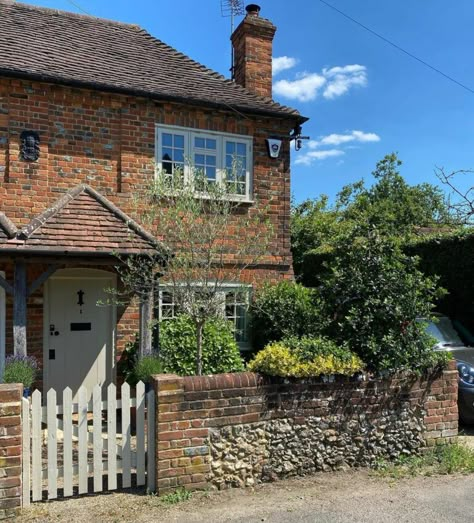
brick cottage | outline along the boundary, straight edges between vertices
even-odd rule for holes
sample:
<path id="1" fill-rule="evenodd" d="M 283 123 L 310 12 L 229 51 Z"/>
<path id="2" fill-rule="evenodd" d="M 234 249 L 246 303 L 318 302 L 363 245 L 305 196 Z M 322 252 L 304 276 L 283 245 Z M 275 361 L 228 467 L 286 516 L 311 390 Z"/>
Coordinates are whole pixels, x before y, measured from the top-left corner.
<path id="1" fill-rule="evenodd" d="M 230 287 L 224 300 L 226 313 L 234 321 L 241 321 L 250 285 L 257 281 L 272 281 L 293 277 L 289 232 L 290 206 L 290 138 L 298 135 L 305 120 L 297 111 L 271 101 L 272 41 L 276 28 L 259 14 L 260 8 L 252 4 L 232 36 L 235 59 L 234 80 L 228 80 L 175 50 L 136 26 L 8 1 L 0 0 L 0 366 L 10 353 L 34 355 L 41 363 L 44 389 L 107 384 L 116 380 L 116 362 L 126 342 L 132 338 L 150 309 L 173 311 L 173 297 L 164 291 L 155 294 L 156 304 L 100 307 L 96 303 L 105 297 L 105 288 L 117 286 L 117 255 L 148 253 L 158 247 L 160 242 L 129 217 L 133 210 L 133 195 L 152 181 L 157 167 L 172 176 L 176 167 L 183 167 L 186 175 L 186 158 L 202 163 L 207 175 L 221 184 L 227 167 L 236 156 L 243 166 L 233 197 L 240 202 L 241 213 L 251 213 L 256 199 L 267 208 L 274 232 L 269 251 L 260 264 L 244 272 L 245 293 Z M 269 138 L 283 140 L 279 158 L 271 158 L 266 145 Z M 239 341 L 245 345 L 245 332 Z"/>

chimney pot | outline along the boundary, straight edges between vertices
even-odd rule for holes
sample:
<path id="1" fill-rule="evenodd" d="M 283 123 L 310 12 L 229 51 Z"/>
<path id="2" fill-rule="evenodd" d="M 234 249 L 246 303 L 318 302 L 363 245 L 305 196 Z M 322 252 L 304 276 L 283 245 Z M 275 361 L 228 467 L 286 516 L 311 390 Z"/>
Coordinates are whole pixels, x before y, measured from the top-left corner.
<path id="1" fill-rule="evenodd" d="M 248 5 L 247 5 L 245 9 L 246 9 L 247 15 L 252 16 L 257 16 L 258 18 L 261 8 L 259 5 L 255 4 L 250 4 Z"/>

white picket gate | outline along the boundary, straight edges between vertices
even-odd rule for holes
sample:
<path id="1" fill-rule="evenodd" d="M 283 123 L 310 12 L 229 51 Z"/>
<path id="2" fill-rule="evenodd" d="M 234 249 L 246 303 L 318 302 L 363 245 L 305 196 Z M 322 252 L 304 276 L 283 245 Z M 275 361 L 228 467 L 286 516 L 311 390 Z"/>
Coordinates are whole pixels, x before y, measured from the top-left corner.
<path id="1" fill-rule="evenodd" d="M 94 493 L 132 487 L 132 476 L 136 487 L 145 486 L 152 492 L 155 487 L 155 398 L 153 390 L 145 394 L 145 385 L 139 381 L 134 399 L 130 397 L 130 386 L 126 383 L 121 386 L 121 399 L 117 399 L 115 384 L 110 384 L 107 389 L 107 399 L 103 402 L 101 386 L 96 385 L 90 402 L 85 388 L 80 388 L 77 395 L 78 403 L 73 403 L 71 388 L 66 388 L 62 393 L 62 401 L 58 401 L 55 389 L 48 390 L 44 406 L 41 391 L 34 391 L 31 400 L 23 399 L 22 411 L 23 437 L 23 494 L 24 506 L 33 501 L 48 500 L 80 494 Z M 135 429 L 132 433 L 131 407 L 136 414 Z"/>

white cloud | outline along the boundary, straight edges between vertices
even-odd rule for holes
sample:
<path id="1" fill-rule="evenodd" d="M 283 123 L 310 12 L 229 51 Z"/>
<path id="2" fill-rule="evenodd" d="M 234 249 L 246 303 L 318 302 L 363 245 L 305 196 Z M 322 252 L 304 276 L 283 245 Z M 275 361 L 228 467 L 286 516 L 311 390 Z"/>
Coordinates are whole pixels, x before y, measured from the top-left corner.
<path id="1" fill-rule="evenodd" d="M 273 57 L 272 64 L 272 75 L 274 76 L 285 70 L 291 69 L 298 63 L 298 59 L 291 57 L 284 56 L 280 57 Z"/>
<path id="2" fill-rule="evenodd" d="M 280 80 L 275 83 L 273 87 L 273 90 L 275 94 L 291 99 L 296 99 L 303 102 L 315 99 L 319 91 L 326 83 L 326 79 L 322 76 L 315 73 L 311 74 L 307 73 L 303 73 L 303 75 L 294 81 L 284 80 Z"/>
<path id="3" fill-rule="evenodd" d="M 310 151 L 306 153 L 300 155 L 296 158 L 295 163 L 302 165 L 311 165 L 314 161 L 319 160 L 323 160 L 328 158 L 337 157 L 341 156 L 345 154 L 345 152 L 339 149 L 331 149 L 327 150 L 315 151 Z"/>
<path id="4" fill-rule="evenodd" d="M 322 160 L 329 158 L 338 157 L 346 154 L 344 151 L 355 147 L 352 145 L 347 145 L 353 143 L 361 143 L 380 142 L 380 137 L 374 133 L 368 133 L 358 130 L 354 130 L 339 134 L 335 133 L 320 137 L 316 140 L 311 140 L 306 143 L 307 151 L 299 153 L 295 161 L 295 164 L 311 166 L 315 161 Z M 328 149 L 324 149 L 324 147 L 332 147 Z M 343 161 L 339 160 L 338 165 Z M 344 146 L 343 150 L 340 146 Z"/>
<path id="5" fill-rule="evenodd" d="M 357 86 L 362 87 L 367 85 L 367 71 L 365 66 L 355 64 L 341 67 L 326 68 L 320 73 L 313 73 L 307 72 L 299 73 L 294 80 L 280 80 L 274 83 L 273 89 L 275 94 L 291 99 L 295 99 L 303 102 L 315 100 L 320 95 L 327 99 L 332 99 L 347 93 L 351 87 Z"/>
<path id="6" fill-rule="evenodd" d="M 354 130 L 343 134 L 336 134 L 336 133 L 321 137 L 317 140 L 311 140 L 307 143 L 310 149 L 315 149 L 324 146 L 337 146 L 351 142 L 365 143 L 372 142 L 376 142 L 380 141 L 380 137 L 374 133 L 367 133 L 358 130 Z"/>
<path id="7" fill-rule="evenodd" d="M 365 66 L 357 65 L 350 65 L 343 67 L 334 67 L 330 69 L 323 69 L 323 74 L 328 79 L 328 83 L 322 95 L 327 99 L 332 99 L 347 93 L 349 89 L 353 86 L 365 87 L 367 84 L 367 71 Z"/>

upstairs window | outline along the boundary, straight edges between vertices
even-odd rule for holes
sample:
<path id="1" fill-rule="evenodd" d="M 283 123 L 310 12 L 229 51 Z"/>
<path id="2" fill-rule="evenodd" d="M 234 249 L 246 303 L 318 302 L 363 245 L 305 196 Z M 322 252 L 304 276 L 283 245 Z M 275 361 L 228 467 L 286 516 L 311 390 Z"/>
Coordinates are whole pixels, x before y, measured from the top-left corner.
<path id="1" fill-rule="evenodd" d="M 183 177 L 185 182 L 196 183 L 195 189 L 198 193 L 200 188 L 196 182 L 196 178 L 207 180 L 207 183 L 218 183 L 226 187 L 230 198 L 245 201 L 251 198 L 252 138 L 246 136 L 208 132 L 169 126 L 159 126 L 156 131 L 156 162 L 158 171 L 164 175 L 172 188 L 178 176 Z"/>

